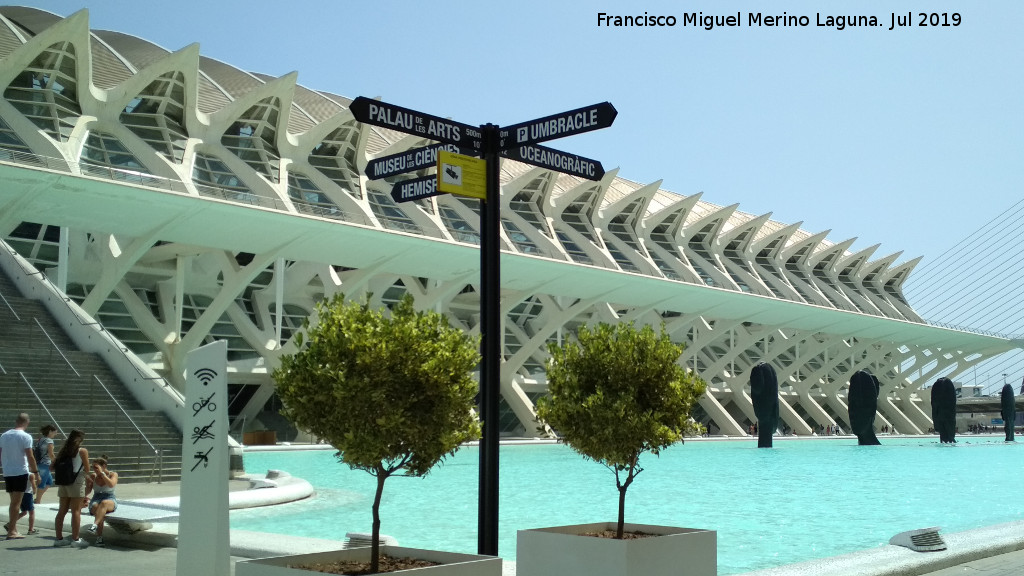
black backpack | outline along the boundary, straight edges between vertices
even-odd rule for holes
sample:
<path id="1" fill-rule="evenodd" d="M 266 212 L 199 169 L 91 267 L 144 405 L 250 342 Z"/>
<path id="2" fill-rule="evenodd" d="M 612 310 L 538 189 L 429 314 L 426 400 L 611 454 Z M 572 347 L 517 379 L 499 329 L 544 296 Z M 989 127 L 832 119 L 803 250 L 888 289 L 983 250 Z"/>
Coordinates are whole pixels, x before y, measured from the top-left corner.
<path id="1" fill-rule="evenodd" d="M 33 450 L 33 454 L 37 464 L 42 461 L 44 454 L 45 454 L 43 446 L 45 446 L 45 443 L 43 439 L 40 439 L 35 445 Z"/>
<path id="2" fill-rule="evenodd" d="M 73 465 L 73 458 L 67 458 L 62 460 L 57 460 L 53 465 L 54 471 L 53 475 L 54 483 L 60 486 L 73 485 L 82 467 L 81 465 L 76 472 Z"/>

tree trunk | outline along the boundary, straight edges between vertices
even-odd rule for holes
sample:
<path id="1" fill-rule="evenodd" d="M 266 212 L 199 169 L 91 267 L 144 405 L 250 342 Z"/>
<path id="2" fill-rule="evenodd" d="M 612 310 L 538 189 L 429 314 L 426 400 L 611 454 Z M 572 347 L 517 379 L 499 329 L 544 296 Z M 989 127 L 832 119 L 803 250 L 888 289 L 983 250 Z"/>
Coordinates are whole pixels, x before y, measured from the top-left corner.
<path id="1" fill-rule="evenodd" d="M 616 535 L 616 539 L 622 539 L 624 534 L 624 515 L 626 491 L 628 487 L 628 484 L 619 487 L 618 515 Z"/>
<path id="2" fill-rule="evenodd" d="M 372 515 L 373 519 L 371 533 L 371 559 L 370 572 L 376 574 L 379 570 L 379 559 L 380 520 L 379 509 L 385 480 L 387 479 L 387 475 L 382 469 L 378 469 L 376 474 L 377 480 L 376 492 L 372 506 Z"/>

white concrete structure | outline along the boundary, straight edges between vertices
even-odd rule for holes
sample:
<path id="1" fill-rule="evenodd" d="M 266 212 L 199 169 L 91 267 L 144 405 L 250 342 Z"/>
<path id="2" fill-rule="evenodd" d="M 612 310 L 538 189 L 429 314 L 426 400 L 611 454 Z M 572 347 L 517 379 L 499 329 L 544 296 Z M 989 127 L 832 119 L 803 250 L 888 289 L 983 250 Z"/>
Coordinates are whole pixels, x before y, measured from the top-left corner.
<path id="1" fill-rule="evenodd" d="M 89 313 L 180 389 L 186 352 L 217 338 L 229 340 L 229 383 L 238 397 L 231 412 L 252 419 L 273 396 L 270 372 L 318 299 L 340 292 L 381 305 L 411 291 L 420 307 L 441 309 L 468 332 L 478 329 L 478 201 L 446 195 L 396 206 L 387 194 L 397 178 L 370 182 L 363 172 L 369 159 L 424 145 L 426 140 L 358 123 L 346 108 L 351 99 L 298 86 L 294 73 L 278 78 L 243 71 L 204 56 L 194 44 L 174 53 L 122 32 L 90 31 L 86 10 L 65 18 L 29 8 L 1 7 L 0 23 L 0 236 L 40 267 Z M 730 207 L 622 179 L 614 169 L 596 183 L 506 160 L 502 167 L 504 360 L 502 365 L 503 431 L 527 436 L 535 432 L 532 400 L 544 392 L 545 347 L 587 322 L 629 320 L 660 325 L 688 347 L 682 360 L 711 384 L 699 416 L 726 435 L 744 435 L 754 415 L 747 390 L 749 368 L 760 360 L 773 363 L 780 378 L 781 420 L 798 435 L 835 422 L 847 429 L 844 390 L 851 372 L 866 368 L 882 380 L 878 425 L 916 434 L 930 428 L 928 397 L 915 391 L 942 376 L 955 377 L 983 359 L 1018 346 L 1005 338 L 927 325 L 905 300 L 900 289 L 918 260 L 896 263 L 900 253 L 874 258 L 877 246 L 851 253 L 852 238 L 842 242 Z"/>

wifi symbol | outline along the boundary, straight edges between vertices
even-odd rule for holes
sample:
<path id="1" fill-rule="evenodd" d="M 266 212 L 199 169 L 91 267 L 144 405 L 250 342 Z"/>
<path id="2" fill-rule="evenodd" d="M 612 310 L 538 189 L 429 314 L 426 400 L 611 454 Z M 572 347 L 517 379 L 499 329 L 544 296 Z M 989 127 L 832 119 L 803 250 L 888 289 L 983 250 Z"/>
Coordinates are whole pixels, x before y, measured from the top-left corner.
<path id="1" fill-rule="evenodd" d="M 217 373 L 215 370 L 208 368 L 201 368 L 194 372 L 195 377 L 199 379 L 203 384 L 204 386 L 217 377 Z"/>

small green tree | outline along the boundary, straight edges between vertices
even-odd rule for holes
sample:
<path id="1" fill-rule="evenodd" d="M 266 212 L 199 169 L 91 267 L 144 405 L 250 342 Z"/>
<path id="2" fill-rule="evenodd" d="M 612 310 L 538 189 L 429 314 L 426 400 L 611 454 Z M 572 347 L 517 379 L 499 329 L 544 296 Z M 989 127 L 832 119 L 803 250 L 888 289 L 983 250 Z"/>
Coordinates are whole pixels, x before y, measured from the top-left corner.
<path id="1" fill-rule="evenodd" d="M 385 481 L 392 475 L 424 477 L 436 463 L 453 454 L 463 442 L 479 438 L 480 426 L 472 412 L 477 385 L 470 375 L 479 360 L 477 343 L 461 330 L 451 327 L 446 317 L 433 311 L 415 312 L 410 295 L 396 304 L 389 316 L 364 304 L 345 302 L 340 294 L 328 302 L 317 303 L 318 323 L 311 327 L 307 319 L 305 325 L 308 335 L 305 345 L 299 338 L 299 352 L 282 356 L 280 367 L 272 373 L 286 414 L 298 427 L 326 440 L 337 449 L 336 458 L 353 468 L 363 470 L 376 477 L 377 486 L 372 506 L 371 572 L 379 571 L 380 502 Z"/>
<path id="2" fill-rule="evenodd" d="M 684 347 L 672 342 L 662 327 L 660 336 L 648 325 L 637 331 L 633 323 L 600 324 L 592 329 L 581 327 L 576 340 L 547 346 L 552 357 L 547 361 L 548 396 L 538 399 L 537 417 L 555 429 L 563 442 L 585 457 L 601 463 L 614 472 L 619 495 L 616 538 L 623 538 L 626 490 L 643 469 L 639 464 L 639 458 L 645 451 L 658 455 L 662 449 L 682 440 L 685 434 L 700 432 L 701 426 L 689 418 L 690 412 L 707 387 L 703 381 L 677 364 Z"/>

